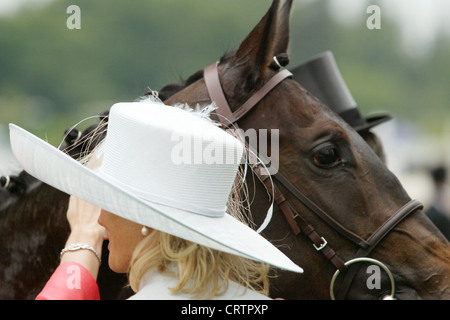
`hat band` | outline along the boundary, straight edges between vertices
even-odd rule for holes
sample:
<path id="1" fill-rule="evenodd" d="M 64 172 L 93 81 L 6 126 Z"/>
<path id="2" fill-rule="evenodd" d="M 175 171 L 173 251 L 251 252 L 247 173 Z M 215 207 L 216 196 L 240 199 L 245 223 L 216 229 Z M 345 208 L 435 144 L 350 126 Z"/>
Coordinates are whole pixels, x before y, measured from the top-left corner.
<path id="1" fill-rule="evenodd" d="M 110 175 L 104 172 L 101 167 L 97 171 L 107 180 L 111 182 L 123 190 L 140 199 L 144 201 L 162 205 L 200 215 L 214 218 L 218 218 L 223 217 L 227 209 L 225 205 L 223 209 L 216 209 L 203 207 L 190 203 L 182 202 L 178 200 L 147 192 L 138 189 L 122 182 Z"/>

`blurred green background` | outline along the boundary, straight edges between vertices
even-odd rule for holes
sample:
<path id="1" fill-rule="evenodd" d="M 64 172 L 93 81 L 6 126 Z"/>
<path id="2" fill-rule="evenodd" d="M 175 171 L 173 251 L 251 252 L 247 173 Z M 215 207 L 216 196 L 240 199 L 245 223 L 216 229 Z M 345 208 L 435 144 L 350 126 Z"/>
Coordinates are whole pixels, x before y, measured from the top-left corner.
<path id="1" fill-rule="evenodd" d="M 26 5 L 16 12 L 0 16 L 0 124 L 4 127 L 11 121 L 56 144 L 61 140 L 65 130 L 83 118 L 107 110 L 115 102 L 133 100 L 141 95 L 147 87 L 157 90 L 165 84 L 185 78 L 216 60 L 227 50 L 235 49 L 270 7 L 271 0 L 168 0 L 164 1 L 144 0 L 79 0 L 75 1 L 53 0 L 39 6 Z M 364 115 L 380 111 L 387 111 L 420 133 L 421 143 L 434 143 L 437 151 L 418 151 L 409 157 L 420 157 L 422 152 L 435 152 L 446 161 L 450 160 L 447 136 L 450 132 L 450 36 L 445 24 L 433 28 L 432 38 L 422 42 L 415 38 L 414 30 L 421 30 L 420 20 L 410 18 L 410 28 L 397 14 L 421 10 L 418 2 L 429 2 L 425 0 L 404 2 L 404 7 L 396 7 L 387 1 L 295 0 L 291 20 L 290 66 L 294 66 L 325 50 L 332 50 L 347 84 Z M 369 30 L 365 24 L 369 15 L 365 12 L 369 4 L 378 4 L 381 10 L 381 30 Z M 81 30 L 69 30 L 66 26 L 67 6 L 77 4 L 81 10 Z M 422 28 L 430 27 L 425 23 Z"/>

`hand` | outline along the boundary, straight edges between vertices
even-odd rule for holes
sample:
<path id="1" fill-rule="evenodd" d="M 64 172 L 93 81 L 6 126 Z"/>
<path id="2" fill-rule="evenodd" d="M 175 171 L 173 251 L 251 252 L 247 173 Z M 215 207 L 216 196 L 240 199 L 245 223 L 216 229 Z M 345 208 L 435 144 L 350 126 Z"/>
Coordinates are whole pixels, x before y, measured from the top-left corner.
<path id="1" fill-rule="evenodd" d="M 103 240 L 105 232 L 104 228 L 98 224 L 98 219 L 101 212 L 101 209 L 89 203 L 79 199 L 71 195 L 67 212 L 67 217 L 72 233 L 80 233 L 87 234 L 90 236 L 94 236 L 98 235 Z"/>
<path id="2" fill-rule="evenodd" d="M 66 243 L 66 247 L 72 244 L 79 243 L 88 244 L 101 256 L 103 242 L 105 234 L 105 229 L 98 224 L 98 219 L 101 212 L 101 209 L 91 204 L 72 196 L 71 195 L 67 212 L 67 218 L 71 229 L 71 233 Z M 64 253 L 61 259 L 61 263 L 69 261 L 74 261 L 79 263 L 88 269 L 96 280 L 100 263 L 94 253 L 88 250 L 78 250 L 76 251 L 68 251 Z"/>

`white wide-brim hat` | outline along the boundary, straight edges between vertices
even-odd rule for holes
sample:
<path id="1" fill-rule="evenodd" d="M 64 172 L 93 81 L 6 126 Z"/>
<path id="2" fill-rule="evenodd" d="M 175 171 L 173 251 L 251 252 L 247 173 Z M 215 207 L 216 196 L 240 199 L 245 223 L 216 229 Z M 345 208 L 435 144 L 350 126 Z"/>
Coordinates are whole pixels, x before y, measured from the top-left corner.
<path id="1" fill-rule="evenodd" d="M 101 147 L 102 164 L 96 169 L 90 169 L 58 149 L 16 125 L 10 124 L 10 137 L 13 153 L 26 172 L 40 180 L 66 193 L 79 198 L 126 219 L 211 248 L 269 264 L 279 268 L 300 273 L 304 271 L 269 242 L 246 225 L 226 213 L 226 204 L 239 167 L 244 148 L 238 140 L 209 121 L 191 112 L 152 101 L 113 104 L 109 114 L 107 135 Z"/>

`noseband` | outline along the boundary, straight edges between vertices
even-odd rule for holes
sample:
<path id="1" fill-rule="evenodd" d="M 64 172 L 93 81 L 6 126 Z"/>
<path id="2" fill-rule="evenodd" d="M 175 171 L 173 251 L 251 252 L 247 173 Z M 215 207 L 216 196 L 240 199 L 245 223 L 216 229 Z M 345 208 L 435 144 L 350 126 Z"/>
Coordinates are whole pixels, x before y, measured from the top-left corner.
<path id="1" fill-rule="evenodd" d="M 423 207 L 422 203 L 416 200 L 411 200 L 385 221 L 368 239 L 364 239 L 348 229 L 320 208 L 278 171 L 273 177 L 280 184 L 292 195 L 312 212 L 337 232 L 348 240 L 360 247 L 354 258 L 365 258 L 372 252 L 380 241 L 405 218 L 414 211 Z M 275 202 L 282 211 L 295 235 L 302 233 L 310 239 L 315 250 L 319 252 L 337 268 L 337 272 L 346 272 L 338 293 L 337 298 L 344 299 L 359 268 L 348 268 L 349 262 L 344 263 L 324 237 L 317 233 L 313 226 L 300 214 L 292 206 L 276 184 L 272 182 L 261 166 L 255 166 L 255 171 L 258 177 L 274 196 Z M 216 111 L 219 120 L 225 129 L 231 125 L 237 129 L 237 122 L 262 100 L 271 90 L 284 80 L 292 75 L 288 70 L 283 69 L 277 73 L 260 89 L 255 93 L 241 106 L 233 113 L 228 103 L 220 82 L 217 62 L 204 69 L 204 79 L 210 99 L 216 103 L 218 107 Z M 269 163 L 259 155 L 261 162 Z M 334 281 L 330 284 L 334 287 Z M 334 298 L 334 293 L 330 296 Z"/>

